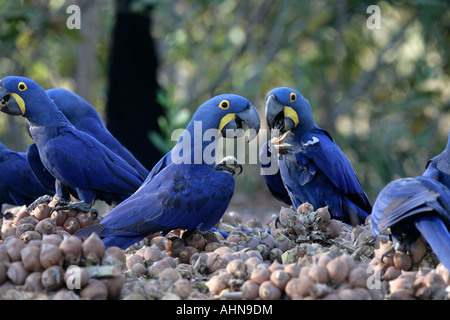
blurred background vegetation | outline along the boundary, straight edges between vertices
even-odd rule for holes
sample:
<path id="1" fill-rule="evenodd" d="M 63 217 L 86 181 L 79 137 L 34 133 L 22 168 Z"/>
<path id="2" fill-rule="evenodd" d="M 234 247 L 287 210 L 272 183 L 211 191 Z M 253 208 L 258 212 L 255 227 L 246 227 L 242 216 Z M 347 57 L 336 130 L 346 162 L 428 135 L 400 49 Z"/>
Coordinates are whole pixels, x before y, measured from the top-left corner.
<path id="1" fill-rule="evenodd" d="M 148 128 L 148 138 L 163 152 L 169 150 L 174 142 L 170 140 L 172 130 L 184 127 L 197 107 L 212 96 L 221 93 L 234 93 L 247 97 L 264 115 L 264 97 L 270 89 L 280 86 L 292 87 L 302 93 L 311 103 L 317 124 L 329 132 L 350 160 L 369 198 L 374 201 L 382 187 L 395 178 L 422 175 L 427 160 L 443 150 L 447 142 L 450 125 L 450 8 L 447 0 L 377 1 L 333 0 L 300 1 L 294 0 L 177 0 L 125 0 L 133 13 L 150 16 L 152 21 L 148 31 L 155 41 L 158 57 L 157 78 L 161 89 L 157 101 L 163 105 L 166 115 L 158 118 L 159 128 Z M 21 75 L 34 79 L 44 88 L 63 87 L 76 92 L 90 102 L 108 122 L 106 109 L 108 92 L 108 65 L 117 4 L 113 1 L 22 0 L 18 1 L 0 0 L 0 76 Z M 24 131 L 23 119 L 0 115 L 0 140 L 13 149 L 24 152 L 31 141 Z M 237 177 L 237 192 L 253 199 L 260 193 L 267 194 L 257 165 L 246 165 L 242 176 Z M 81 30 L 71 30 L 66 27 L 67 7 L 75 3 L 81 7 Z M 381 28 L 372 30 L 365 25 L 370 14 L 365 12 L 370 4 L 381 8 Z M 147 77 L 146 71 L 136 65 L 141 77 Z"/>

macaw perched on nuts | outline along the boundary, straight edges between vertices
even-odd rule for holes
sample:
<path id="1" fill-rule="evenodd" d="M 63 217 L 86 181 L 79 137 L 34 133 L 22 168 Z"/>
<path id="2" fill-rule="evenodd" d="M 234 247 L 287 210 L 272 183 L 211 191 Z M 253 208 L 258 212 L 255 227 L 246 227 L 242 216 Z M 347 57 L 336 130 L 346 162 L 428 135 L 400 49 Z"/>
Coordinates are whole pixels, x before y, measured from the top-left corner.
<path id="1" fill-rule="evenodd" d="M 153 233 L 160 232 L 165 234 L 174 229 L 185 229 L 189 232 L 207 231 L 219 221 L 227 208 L 234 192 L 235 181 L 233 177 L 237 169 L 243 170 L 234 157 L 226 158 L 218 164 L 213 161 L 206 161 L 204 157 L 205 151 L 214 149 L 221 135 L 225 137 L 233 138 L 242 133 L 242 123 L 246 123 L 251 130 L 249 140 L 256 136 L 260 126 L 260 119 L 256 108 L 246 99 L 240 96 L 229 94 L 224 94 L 212 98 L 199 107 L 174 148 L 163 158 L 140 188 L 130 197 L 107 213 L 99 224 L 88 226 L 78 231 L 75 235 L 84 238 L 95 232 L 102 238 L 106 246 L 117 246 L 124 249 Z M 203 137 L 207 131 L 214 134 L 211 140 L 199 141 L 194 138 L 196 131 Z M 182 156 L 175 159 L 175 154 Z"/>
<path id="2" fill-rule="evenodd" d="M 363 223 L 370 213 L 372 208 L 370 202 L 357 177 L 349 160 L 333 140 L 329 133 L 317 126 L 314 120 L 310 104 L 301 94 L 291 88 L 282 87 L 271 90 L 266 97 L 266 118 L 268 126 L 277 135 L 262 147 L 268 149 L 270 153 L 279 153 L 278 165 L 279 173 L 270 178 L 265 178 L 270 190 L 276 190 L 279 195 L 288 194 L 293 205 L 296 209 L 301 203 L 310 202 L 315 208 L 328 207 L 333 218 L 355 225 Z M 281 184 L 286 190 L 282 191 Z M 266 151 L 261 149 L 261 153 Z"/>
<path id="3" fill-rule="evenodd" d="M 121 157 L 140 173 L 143 179 L 147 178 L 149 172 L 109 131 L 106 127 L 100 115 L 88 102 L 78 95 L 68 90 L 59 88 L 45 90 L 48 95 L 73 126 L 74 125 L 77 129 L 87 133 L 96 139 L 112 151 Z M 50 193 L 55 194 L 55 179 L 44 167 L 40 159 L 38 149 L 34 143 L 28 147 L 27 154 L 28 160 L 37 178 L 46 188 Z M 27 120 L 26 122 L 27 128 L 29 125 Z"/>
<path id="4" fill-rule="evenodd" d="M 56 180 L 56 196 L 66 205 L 70 200 L 70 190 L 76 192 L 77 198 L 83 201 L 54 208 L 59 210 L 72 208 L 88 212 L 96 199 L 119 203 L 134 193 L 141 185 L 145 178 L 127 162 L 90 135 L 74 127 L 54 103 L 45 91 L 33 80 L 23 77 L 11 76 L 0 79 L 0 110 L 10 115 L 26 117 L 29 125 L 29 132 L 35 143 L 41 160 L 45 168 Z"/>

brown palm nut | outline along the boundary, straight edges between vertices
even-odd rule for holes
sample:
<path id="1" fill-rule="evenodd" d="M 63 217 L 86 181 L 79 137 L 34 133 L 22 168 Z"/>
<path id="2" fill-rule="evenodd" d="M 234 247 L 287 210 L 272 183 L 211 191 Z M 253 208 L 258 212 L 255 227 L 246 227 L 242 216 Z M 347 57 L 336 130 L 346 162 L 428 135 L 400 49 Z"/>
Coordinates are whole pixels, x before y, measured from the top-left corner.
<path id="1" fill-rule="evenodd" d="M 108 297 L 108 291 L 106 286 L 101 280 L 95 279 L 91 279 L 87 285 L 83 288 L 80 291 L 80 297 L 84 299 L 91 300 L 106 300 Z"/>
<path id="2" fill-rule="evenodd" d="M 97 264 L 100 262 L 103 255 L 105 251 L 105 247 L 103 242 L 95 232 L 93 232 L 88 238 L 83 241 L 82 248 L 82 255 L 85 262 L 89 264 Z"/>
<path id="3" fill-rule="evenodd" d="M 281 269 L 278 269 L 271 273 L 270 277 L 270 281 L 277 287 L 281 290 L 283 291 L 287 283 L 290 279 L 290 277 L 288 273 Z"/>
<path id="4" fill-rule="evenodd" d="M 68 217 L 64 223 L 63 226 L 64 230 L 68 232 L 69 234 L 73 234 L 79 230 L 81 226 L 81 225 L 78 219 L 74 217 Z"/>
<path id="5" fill-rule="evenodd" d="M 11 282 L 16 285 L 23 285 L 29 273 L 25 268 L 22 262 L 23 261 L 16 261 L 12 263 L 11 263 L 6 273 Z"/>
<path id="6" fill-rule="evenodd" d="M 64 271 L 61 267 L 57 265 L 53 265 L 43 271 L 41 279 L 43 287 L 48 290 L 55 290 L 60 288 L 64 283 Z"/>
<path id="7" fill-rule="evenodd" d="M 66 235 L 60 243 L 59 248 L 63 254 L 65 263 L 67 265 L 78 265 L 81 259 L 82 251 L 82 242 L 80 238 L 73 236 L 68 236 Z"/>
<path id="8" fill-rule="evenodd" d="M 31 272 L 40 271 L 42 267 L 40 263 L 40 248 L 35 246 L 25 246 L 21 251 L 21 259 L 23 263 L 23 265 L 27 271 Z"/>
<path id="9" fill-rule="evenodd" d="M 266 300 L 276 300 L 280 299 L 282 291 L 270 281 L 264 281 L 259 287 L 259 295 L 261 299 Z"/>
<path id="10" fill-rule="evenodd" d="M 49 218 L 45 218 L 47 219 L 42 220 L 35 226 L 34 230 L 38 232 L 43 235 L 44 234 L 52 234 L 56 232 L 56 224 L 55 224 L 53 219 Z"/>
<path id="11" fill-rule="evenodd" d="M 42 267 L 45 269 L 49 268 L 51 266 L 55 265 L 59 266 L 62 265 L 63 260 L 63 256 L 61 251 L 58 246 L 49 243 L 41 245 L 39 259 Z"/>

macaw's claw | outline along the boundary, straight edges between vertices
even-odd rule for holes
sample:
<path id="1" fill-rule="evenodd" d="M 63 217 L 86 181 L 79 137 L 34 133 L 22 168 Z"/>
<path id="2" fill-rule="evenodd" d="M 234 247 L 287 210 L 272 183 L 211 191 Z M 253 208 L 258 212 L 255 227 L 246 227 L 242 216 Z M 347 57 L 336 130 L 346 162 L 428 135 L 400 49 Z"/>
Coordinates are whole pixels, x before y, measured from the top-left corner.
<path id="1" fill-rule="evenodd" d="M 272 152 L 274 151 L 280 153 L 278 154 L 283 154 L 290 150 L 293 146 L 292 144 L 286 143 L 284 141 L 289 133 L 291 132 L 289 131 L 288 131 L 283 134 L 283 135 L 279 137 L 275 137 L 270 140 L 270 144 L 272 148 Z"/>
<path id="2" fill-rule="evenodd" d="M 274 223 L 275 227 L 275 228 L 279 228 L 278 225 L 278 224 L 282 224 L 281 223 L 279 216 L 279 214 L 276 218 Z"/>
<path id="3" fill-rule="evenodd" d="M 273 145 L 273 146 L 277 151 L 280 154 L 284 154 L 288 152 L 292 147 L 292 145 L 287 143 L 281 143 L 283 144 Z"/>
<path id="4" fill-rule="evenodd" d="M 47 202 L 51 202 L 53 199 L 53 197 L 49 195 L 43 195 L 38 198 L 27 207 L 27 212 L 29 213 L 32 211 L 41 204 Z"/>
<path id="5" fill-rule="evenodd" d="M 86 213 L 90 216 L 90 218 L 94 220 L 97 218 L 98 214 L 97 210 L 93 209 L 91 209 L 91 205 L 81 201 L 77 202 L 73 202 L 69 204 L 59 204 L 54 208 L 52 209 L 51 213 L 55 212 L 53 211 L 68 210 L 72 209 Z"/>
<path id="6" fill-rule="evenodd" d="M 381 257 L 381 261 L 382 263 L 385 257 L 386 257 L 395 250 L 395 246 L 393 245 L 383 253 Z"/>
<path id="7" fill-rule="evenodd" d="M 238 169 L 239 169 L 239 171 L 238 175 L 242 173 L 243 169 L 242 165 L 237 161 L 237 159 L 232 156 L 227 156 L 219 163 L 215 166 L 215 170 L 222 171 L 226 171 L 233 175 L 233 177 Z"/>

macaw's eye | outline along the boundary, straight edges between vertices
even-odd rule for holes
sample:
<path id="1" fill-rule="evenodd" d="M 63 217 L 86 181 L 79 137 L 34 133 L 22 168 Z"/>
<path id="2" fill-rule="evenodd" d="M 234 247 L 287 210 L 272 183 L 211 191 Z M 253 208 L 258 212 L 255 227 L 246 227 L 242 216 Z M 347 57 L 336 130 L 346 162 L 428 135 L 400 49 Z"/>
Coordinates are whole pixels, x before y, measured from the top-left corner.
<path id="1" fill-rule="evenodd" d="M 230 106 L 230 102 L 227 100 L 222 100 L 219 105 L 220 108 L 224 110 L 228 109 Z"/>
<path id="2" fill-rule="evenodd" d="M 25 91 L 27 89 L 27 85 L 23 82 L 20 82 L 18 85 L 18 89 L 21 91 Z"/>
<path id="3" fill-rule="evenodd" d="M 295 102 L 297 98 L 296 94 L 292 92 L 291 94 L 290 92 L 290 102 Z"/>

